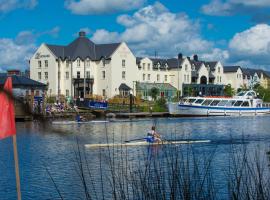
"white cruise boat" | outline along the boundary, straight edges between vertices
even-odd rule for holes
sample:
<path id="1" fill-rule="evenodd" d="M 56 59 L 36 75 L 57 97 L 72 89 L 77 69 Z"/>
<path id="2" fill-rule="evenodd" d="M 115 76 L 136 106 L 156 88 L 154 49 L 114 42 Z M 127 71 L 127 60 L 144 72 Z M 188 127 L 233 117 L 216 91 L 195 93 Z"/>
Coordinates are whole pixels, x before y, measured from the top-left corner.
<path id="1" fill-rule="evenodd" d="M 169 103 L 168 105 L 169 113 L 173 115 L 192 116 L 238 116 L 270 114 L 270 103 L 264 103 L 261 99 L 257 98 L 256 93 L 252 90 L 248 91 L 243 91 L 239 93 L 233 97 L 211 96 L 207 97 L 188 97 L 184 98 L 178 103 Z"/>

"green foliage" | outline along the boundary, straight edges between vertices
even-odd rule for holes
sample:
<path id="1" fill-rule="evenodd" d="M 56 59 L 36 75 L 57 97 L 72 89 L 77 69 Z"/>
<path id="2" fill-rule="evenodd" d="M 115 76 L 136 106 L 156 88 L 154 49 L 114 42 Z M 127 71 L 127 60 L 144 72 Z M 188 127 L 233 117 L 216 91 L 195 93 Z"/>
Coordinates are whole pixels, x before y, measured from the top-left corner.
<path id="1" fill-rule="evenodd" d="M 165 112 L 167 111 L 166 100 L 165 98 L 161 98 L 157 100 L 156 99 L 153 109 L 154 112 Z"/>
<path id="2" fill-rule="evenodd" d="M 259 98 L 260 98 L 265 102 L 270 102 L 270 89 L 266 89 L 261 86 L 258 84 L 257 83 L 254 87 L 254 91 L 257 93 Z"/>
<path id="3" fill-rule="evenodd" d="M 152 89 L 151 87 L 150 94 L 152 98 L 152 99 L 156 100 L 159 92 L 159 89 L 155 87 L 153 87 Z"/>
<path id="4" fill-rule="evenodd" d="M 50 103 L 55 103 L 56 101 L 56 97 L 52 96 L 51 97 L 47 97 L 46 102 L 47 103 L 52 104 Z"/>
<path id="5" fill-rule="evenodd" d="M 225 86 L 224 91 L 224 95 L 226 96 L 230 96 L 230 97 L 234 95 L 235 93 L 234 89 L 232 88 L 230 84 L 229 84 Z"/>

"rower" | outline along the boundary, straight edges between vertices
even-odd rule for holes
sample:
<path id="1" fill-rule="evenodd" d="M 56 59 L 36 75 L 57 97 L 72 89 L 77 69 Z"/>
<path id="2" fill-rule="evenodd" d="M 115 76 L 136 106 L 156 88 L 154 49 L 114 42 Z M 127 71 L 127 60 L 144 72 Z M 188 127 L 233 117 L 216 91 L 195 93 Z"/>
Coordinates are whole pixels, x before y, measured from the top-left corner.
<path id="1" fill-rule="evenodd" d="M 85 118 L 84 118 L 77 113 L 76 118 L 77 123 L 78 122 L 85 121 Z"/>
<path id="2" fill-rule="evenodd" d="M 155 126 L 152 126 L 151 130 L 148 132 L 147 136 L 146 141 L 150 143 L 161 142 L 161 137 L 156 131 Z"/>

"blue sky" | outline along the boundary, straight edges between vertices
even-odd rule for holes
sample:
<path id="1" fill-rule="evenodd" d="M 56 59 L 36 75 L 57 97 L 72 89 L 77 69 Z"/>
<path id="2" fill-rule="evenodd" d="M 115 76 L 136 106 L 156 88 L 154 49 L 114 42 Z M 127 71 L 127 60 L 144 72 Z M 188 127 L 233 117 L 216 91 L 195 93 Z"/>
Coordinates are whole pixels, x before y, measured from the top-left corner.
<path id="1" fill-rule="evenodd" d="M 156 51 L 160 57 L 174 57 L 180 52 L 187 56 L 198 54 L 200 59 L 209 60 L 220 60 L 225 65 L 240 65 L 244 67 L 252 67 L 270 69 L 270 13 L 270 0 L 163 0 L 157 1 L 147 0 L 55 0 L 52 4 L 45 0 L 0 0 L 0 70 L 11 68 L 19 68 L 24 69 L 28 67 L 28 60 L 41 43 L 58 44 L 66 45 L 76 38 L 78 31 L 85 30 L 89 38 L 97 43 L 105 43 L 126 41 L 136 56 L 153 56 Z"/>

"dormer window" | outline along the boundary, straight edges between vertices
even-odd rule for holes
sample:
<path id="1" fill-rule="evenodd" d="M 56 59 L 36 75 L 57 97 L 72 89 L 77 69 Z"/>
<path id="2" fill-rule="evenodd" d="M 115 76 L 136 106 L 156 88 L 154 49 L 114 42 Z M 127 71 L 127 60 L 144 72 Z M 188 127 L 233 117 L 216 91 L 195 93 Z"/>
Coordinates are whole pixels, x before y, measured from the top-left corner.
<path id="1" fill-rule="evenodd" d="M 188 65 L 186 63 L 185 67 L 185 71 L 189 70 L 188 69 Z"/>
<path id="2" fill-rule="evenodd" d="M 145 63 L 143 63 L 143 70 L 145 70 Z"/>
<path id="3" fill-rule="evenodd" d="M 77 67 L 80 67 L 80 59 L 77 59 Z"/>
<path id="4" fill-rule="evenodd" d="M 150 63 L 148 63 L 148 70 L 150 70 Z"/>
<path id="5" fill-rule="evenodd" d="M 106 58 L 102 58 L 102 63 L 104 68 L 106 64 L 105 59 Z"/>
<path id="6" fill-rule="evenodd" d="M 218 67 L 218 73 L 220 73 L 220 67 Z"/>
<path id="7" fill-rule="evenodd" d="M 90 60 L 88 58 L 86 61 L 86 66 L 89 67 L 90 67 Z"/>

